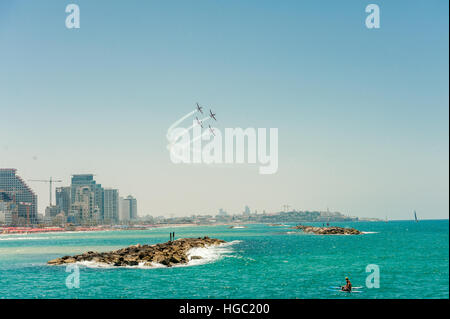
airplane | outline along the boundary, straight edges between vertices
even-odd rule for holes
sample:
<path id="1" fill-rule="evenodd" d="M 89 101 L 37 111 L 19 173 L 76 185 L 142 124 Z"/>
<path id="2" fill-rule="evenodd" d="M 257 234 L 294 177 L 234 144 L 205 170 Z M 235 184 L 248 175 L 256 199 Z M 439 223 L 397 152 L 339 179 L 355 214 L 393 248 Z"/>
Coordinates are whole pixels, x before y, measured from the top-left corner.
<path id="1" fill-rule="evenodd" d="M 203 113 L 202 109 L 204 108 L 198 105 L 200 104 L 196 103 L 197 105 L 197 111 L 201 113 L 202 115 Z"/>
<path id="2" fill-rule="evenodd" d="M 212 129 L 210 125 L 209 126 L 210 132 L 215 136 L 214 130 Z"/>
<path id="3" fill-rule="evenodd" d="M 202 121 L 199 120 L 197 116 L 196 119 L 199 126 L 200 124 L 201 128 L 203 128 Z"/>
<path id="4" fill-rule="evenodd" d="M 214 119 L 216 122 L 217 120 L 215 117 L 216 114 L 212 113 L 212 110 L 210 110 L 210 117 Z"/>

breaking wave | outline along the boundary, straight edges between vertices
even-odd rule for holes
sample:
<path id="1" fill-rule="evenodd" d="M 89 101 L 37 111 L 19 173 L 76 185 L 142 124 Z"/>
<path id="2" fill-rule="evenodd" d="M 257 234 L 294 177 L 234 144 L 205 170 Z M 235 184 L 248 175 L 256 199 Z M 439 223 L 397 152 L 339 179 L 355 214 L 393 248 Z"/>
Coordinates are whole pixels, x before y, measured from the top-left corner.
<path id="1" fill-rule="evenodd" d="M 24 240 L 38 240 L 51 239 L 51 237 L 0 237 L 0 241 L 7 241 Z"/>
<path id="2" fill-rule="evenodd" d="M 230 242 L 221 244 L 216 246 L 201 247 L 195 248 L 190 249 L 187 254 L 189 261 L 186 265 L 181 266 L 191 266 L 205 264 L 217 261 L 223 257 L 228 257 L 234 252 L 231 246 L 242 241 L 236 240 Z M 201 257 L 201 259 L 197 259 L 194 257 Z"/>

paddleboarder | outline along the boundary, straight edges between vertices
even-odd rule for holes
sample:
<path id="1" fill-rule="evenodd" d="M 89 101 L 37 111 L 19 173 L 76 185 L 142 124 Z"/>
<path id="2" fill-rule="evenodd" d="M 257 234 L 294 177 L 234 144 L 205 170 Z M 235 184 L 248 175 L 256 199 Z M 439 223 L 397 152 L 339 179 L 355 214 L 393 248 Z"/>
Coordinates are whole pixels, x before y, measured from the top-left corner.
<path id="1" fill-rule="evenodd" d="M 346 282 L 346 285 L 341 287 L 342 292 L 343 291 L 346 291 L 351 292 L 352 288 L 352 285 L 348 277 L 345 278 Z"/>

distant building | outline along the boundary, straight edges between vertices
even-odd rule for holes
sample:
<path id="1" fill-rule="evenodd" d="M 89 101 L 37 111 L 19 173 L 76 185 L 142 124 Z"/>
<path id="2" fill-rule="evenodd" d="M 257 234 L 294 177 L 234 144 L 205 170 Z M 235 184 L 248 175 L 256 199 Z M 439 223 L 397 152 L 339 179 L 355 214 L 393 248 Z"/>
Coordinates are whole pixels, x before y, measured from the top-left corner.
<path id="1" fill-rule="evenodd" d="M 95 204 L 95 193 L 90 186 L 78 186 L 72 198 L 73 203 L 71 204 L 71 208 L 69 214 L 71 221 L 72 219 L 78 224 L 91 225 L 97 223 L 99 215 L 98 208 Z"/>
<path id="2" fill-rule="evenodd" d="M 251 213 L 250 208 L 247 206 L 245 206 L 245 209 L 243 213 L 245 215 L 250 215 Z"/>
<path id="3" fill-rule="evenodd" d="M 45 219 L 43 214 L 38 213 L 38 224 L 42 224 L 44 222 L 44 218 Z"/>
<path id="4" fill-rule="evenodd" d="M 62 226 L 66 223 L 67 219 L 67 215 L 62 212 L 61 208 L 58 206 L 47 206 L 45 212 L 45 216 L 43 219 L 44 223 L 48 225 L 61 226 Z"/>
<path id="5" fill-rule="evenodd" d="M 0 169 L 0 193 L 4 193 L 11 197 L 13 204 L 18 206 L 13 209 L 17 209 L 17 225 L 28 225 L 37 223 L 37 196 L 29 186 L 24 182 L 22 178 L 16 175 L 16 169 Z"/>
<path id="6" fill-rule="evenodd" d="M 4 224 L 5 225 L 10 226 L 14 224 L 14 214 L 12 201 L 9 200 L 7 201 L 2 200 L 1 192 L 0 194 L 0 224 Z M 17 215 L 16 218 L 17 220 Z"/>
<path id="7" fill-rule="evenodd" d="M 53 218 L 62 212 L 59 206 L 47 206 L 45 212 L 45 217 Z"/>
<path id="8" fill-rule="evenodd" d="M 226 211 L 225 211 L 221 208 L 220 207 L 218 214 L 220 216 L 224 216 L 228 215 Z"/>
<path id="9" fill-rule="evenodd" d="M 130 215 L 129 206 L 127 202 L 125 201 L 123 197 L 119 197 L 119 221 L 122 222 L 126 222 L 130 221 Z"/>
<path id="10" fill-rule="evenodd" d="M 76 215 L 81 216 L 80 223 L 87 224 L 97 223 L 103 219 L 103 189 L 100 184 L 97 184 L 93 177 L 93 174 L 80 174 L 72 176 L 70 197 L 71 203 L 71 209 L 72 215 Z"/>
<path id="11" fill-rule="evenodd" d="M 120 197 L 120 211 L 119 215 L 120 221 L 124 221 L 124 222 L 128 221 L 137 220 L 137 200 L 133 197 L 130 194 L 128 197 L 124 198 Z"/>
<path id="12" fill-rule="evenodd" d="M 70 210 L 71 202 L 71 187 L 59 187 L 57 188 L 56 189 L 56 206 L 58 206 L 63 213 L 67 216 Z"/>
<path id="13" fill-rule="evenodd" d="M 66 224 L 67 220 L 66 215 L 61 212 L 52 219 L 52 224 L 56 226 L 64 226 Z"/>
<path id="14" fill-rule="evenodd" d="M 116 189 L 104 189 L 103 202 L 104 200 L 103 215 L 103 222 L 106 223 L 117 223 L 119 220 L 119 191 Z"/>
<path id="15" fill-rule="evenodd" d="M 16 226 L 18 223 L 19 212 L 18 209 L 18 205 L 15 204 L 11 196 L 5 193 L 0 193 L 0 224 L 6 225 L 9 226 Z"/>

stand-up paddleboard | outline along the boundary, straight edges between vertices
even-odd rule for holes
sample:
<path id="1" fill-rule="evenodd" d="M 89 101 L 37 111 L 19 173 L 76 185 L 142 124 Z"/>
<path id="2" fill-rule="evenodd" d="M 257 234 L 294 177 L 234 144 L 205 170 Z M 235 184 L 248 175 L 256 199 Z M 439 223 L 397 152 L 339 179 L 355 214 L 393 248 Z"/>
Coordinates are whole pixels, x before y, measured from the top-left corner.
<path id="1" fill-rule="evenodd" d="M 340 287 L 330 286 L 328 290 L 333 291 L 341 292 L 346 293 L 362 293 L 362 291 L 357 289 L 361 289 L 364 287 L 352 287 L 352 290 L 350 291 L 345 291 Z"/>
<path id="2" fill-rule="evenodd" d="M 349 292 L 350 291 L 344 291 L 340 289 L 330 289 L 329 287 L 328 291 L 336 292 L 345 293 L 360 293 L 364 292 L 360 290 L 353 290 Z"/>

